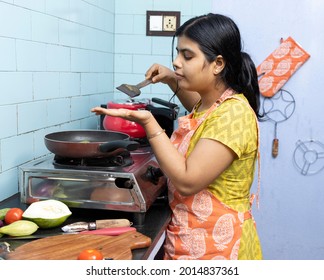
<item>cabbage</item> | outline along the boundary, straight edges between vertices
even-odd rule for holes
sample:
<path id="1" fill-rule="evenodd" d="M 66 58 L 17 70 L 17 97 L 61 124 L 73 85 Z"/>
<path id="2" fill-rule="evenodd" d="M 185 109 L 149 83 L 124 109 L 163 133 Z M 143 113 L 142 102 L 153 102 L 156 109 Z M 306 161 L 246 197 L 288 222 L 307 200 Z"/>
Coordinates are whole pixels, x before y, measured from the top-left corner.
<path id="1" fill-rule="evenodd" d="M 32 221 L 37 224 L 40 228 L 44 229 L 49 228 L 53 228 L 59 226 L 65 222 L 66 220 L 72 213 L 66 204 L 58 200 L 50 199 L 51 200 L 46 200 L 34 202 L 25 210 L 22 216 L 24 219 Z"/>

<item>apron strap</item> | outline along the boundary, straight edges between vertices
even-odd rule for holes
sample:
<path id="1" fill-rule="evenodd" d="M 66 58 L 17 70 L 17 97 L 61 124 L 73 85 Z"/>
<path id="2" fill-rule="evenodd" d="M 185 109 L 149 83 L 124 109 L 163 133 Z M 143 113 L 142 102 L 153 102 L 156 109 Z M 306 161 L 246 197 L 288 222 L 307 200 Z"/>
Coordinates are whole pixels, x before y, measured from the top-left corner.
<path id="1" fill-rule="evenodd" d="M 244 221 L 247 220 L 252 219 L 252 215 L 250 210 L 245 212 L 244 213 Z"/>

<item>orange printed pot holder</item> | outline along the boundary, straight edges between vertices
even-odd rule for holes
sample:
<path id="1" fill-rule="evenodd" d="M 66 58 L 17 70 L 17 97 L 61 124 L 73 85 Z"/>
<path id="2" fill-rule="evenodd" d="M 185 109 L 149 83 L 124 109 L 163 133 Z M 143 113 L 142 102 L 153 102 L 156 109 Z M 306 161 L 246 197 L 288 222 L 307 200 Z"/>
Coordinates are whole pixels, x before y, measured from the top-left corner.
<path id="1" fill-rule="evenodd" d="M 259 77 L 262 76 L 259 80 L 259 85 L 261 94 L 266 97 L 271 97 L 277 93 L 294 73 L 309 59 L 310 56 L 293 38 L 289 37 L 286 40 L 282 40 L 278 48 L 265 59 L 257 68 L 257 73 Z"/>

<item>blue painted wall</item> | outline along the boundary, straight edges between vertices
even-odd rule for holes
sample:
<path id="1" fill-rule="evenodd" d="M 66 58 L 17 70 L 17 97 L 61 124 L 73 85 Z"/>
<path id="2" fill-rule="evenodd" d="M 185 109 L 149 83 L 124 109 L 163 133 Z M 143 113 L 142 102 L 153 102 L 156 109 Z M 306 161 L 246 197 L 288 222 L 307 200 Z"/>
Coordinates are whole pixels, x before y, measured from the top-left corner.
<path id="1" fill-rule="evenodd" d="M 304 175 L 294 166 L 294 154 L 297 142 L 313 140 L 324 143 L 324 129 L 321 112 L 324 105 L 324 100 L 321 95 L 323 86 L 322 71 L 324 34 L 321 29 L 324 10 L 324 3 L 316 0 L 293 0 L 279 1 L 251 0 L 247 2 L 231 0 L 159 0 L 84 0 L 56 1 L 47 0 L 33 1 L 13 0 L 0 2 L 0 115 L 1 119 L 0 140 L 0 201 L 17 192 L 18 186 L 17 167 L 23 163 L 48 153 L 43 143 L 43 135 L 56 130 L 97 127 L 97 118 L 89 114 L 89 108 L 113 99 L 126 98 L 123 94 L 116 92 L 115 87 L 123 83 L 136 83 L 142 80 L 148 67 L 156 62 L 171 66 L 171 37 L 146 37 L 146 10 L 181 11 L 181 23 L 193 16 L 211 12 L 222 13 L 233 18 L 240 28 L 244 42 L 244 48 L 252 57 L 257 66 L 279 45 L 280 38 L 291 36 L 309 52 L 312 57 L 294 75 L 283 88 L 293 94 L 296 101 L 296 109 L 290 119 L 278 125 L 279 155 L 274 159 L 271 155 L 271 147 L 274 134 L 274 124 L 269 122 L 260 122 L 261 138 L 261 188 L 259 209 L 254 205 L 253 211 L 259 231 L 265 259 L 324 259 L 324 170 L 312 175 Z M 166 85 L 152 85 L 142 90 L 144 98 L 155 96 L 168 100 L 172 94 Z M 323 166 L 324 154 L 318 154 L 317 164 Z M 256 191 L 256 181 L 252 187 Z"/>

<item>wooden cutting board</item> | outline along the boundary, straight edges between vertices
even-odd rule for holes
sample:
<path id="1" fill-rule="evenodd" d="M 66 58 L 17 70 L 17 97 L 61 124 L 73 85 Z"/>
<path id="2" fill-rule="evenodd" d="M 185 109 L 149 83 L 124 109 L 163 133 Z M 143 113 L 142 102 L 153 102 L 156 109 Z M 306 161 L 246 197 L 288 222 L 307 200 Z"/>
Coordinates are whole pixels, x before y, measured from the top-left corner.
<path id="1" fill-rule="evenodd" d="M 138 232 L 130 231 L 117 236 L 90 235 L 82 234 L 59 235 L 36 240 L 20 246 L 6 255 L 6 259 L 13 260 L 76 260 L 80 252 L 85 249 L 97 249 L 101 251 L 105 258 L 111 258 L 117 260 L 132 260 L 132 249 L 143 248 L 150 246 L 151 242 L 150 238 Z"/>

